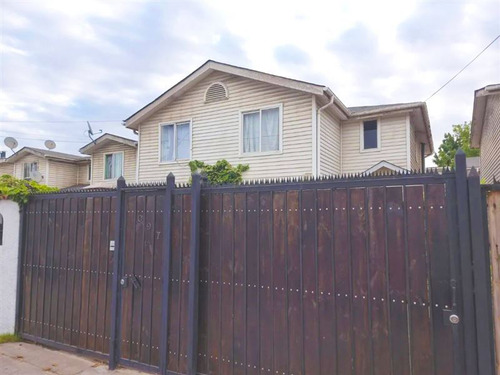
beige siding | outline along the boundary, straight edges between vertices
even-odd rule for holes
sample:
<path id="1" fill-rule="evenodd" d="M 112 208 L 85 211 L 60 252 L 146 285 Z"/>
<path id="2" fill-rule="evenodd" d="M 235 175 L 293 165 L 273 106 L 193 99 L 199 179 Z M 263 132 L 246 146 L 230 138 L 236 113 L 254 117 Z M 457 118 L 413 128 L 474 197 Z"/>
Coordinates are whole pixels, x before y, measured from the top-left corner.
<path id="1" fill-rule="evenodd" d="M 399 116 L 379 118 L 380 142 L 380 146 L 379 150 L 360 151 L 360 125 L 363 121 L 352 121 L 342 123 L 342 173 L 352 173 L 363 172 L 377 163 L 383 160 L 394 164 L 402 168 L 407 168 L 407 115 L 399 115 Z"/>
<path id="2" fill-rule="evenodd" d="M 410 128 L 410 153 L 411 169 L 414 170 L 420 170 L 421 168 L 421 147 L 416 134 L 414 130 Z"/>
<path id="3" fill-rule="evenodd" d="M 187 161 L 159 164 L 159 123 L 191 119 L 192 123 L 192 159 L 213 163 L 220 159 L 226 159 L 232 164 L 250 164 L 250 170 L 244 174 L 244 178 L 265 178 L 303 175 L 312 173 L 312 104 L 311 95 L 280 87 L 223 73 L 215 72 L 139 125 L 139 181 L 163 180 L 169 172 L 173 172 L 178 182 L 188 181 L 190 173 Z M 281 153 L 249 157 L 240 155 L 240 111 L 256 109 L 275 104 L 283 104 L 283 132 Z M 228 89 L 229 99 L 209 104 L 204 103 L 204 94 L 207 87 L 214 81 L 223 82 Z"/>
<path id="4" fill-rule="evenodd" d="M 89 163 L 82 164 L 78 164 L 77 167 L 77 183 L 81 185 L 86 184 L 90 184 L 89 175 L 89 171 L 88 171 L 90 164 L 90 160 Z"/>
<path id="5" fill-rule="evenodd" d="M 340 172 L 340 124 L 338 120 L 334 118 L 334 116 L 327 112 L 322 112 L 320 115 L 320 132 L 319 136 L 320 140 L 320 174 L 326 175 L 339 174 Z"/>
<path id="6" fill-rule="evenodd" d="M 500 181 L 500 95 L 493 95 L 488 98 L 484 119 L 483 128 L 481 138 L 480 172 L 482 177 L 486 183 L 493 183 L 493 180 Z"/>
<path id="7" fill-rule="evenodd" d="M 14 164 L 14 176 L 21 179 L 24 178 L 24 164 L 27 163 L 38 162 L 38 171 L 42 174 L 42 179 L 39 183 L 46 184 L 47 175 L 47 171 L 46 169 L 47 163 L 45 159 L 34 155 L 27 155 L 17 160 Z"/>
<path id="8" fill-rule="evenodd" d="M 48 170 L 48 177 L 46 181 L 46 185 L 62 188 L 73 186 L 77 184 L 78 167 L 75 163 L 71 163 L 63 162 L 52 160 L 47 160 Z"/>
<path id="9" fill-rule="evenodd" d="M 92 154 L 92 179 L 91 184 L 93 185 L 108 181 L 104 179 L 104 155 L 109 153 L 122 152 L 124 153 L 124 171 L 123 176 L 127 182 L 136 182 L 136 148 L 125 145 L 121 143 L 112 143 L 101 148 Z"/>
<path id="10" fill-rule="evenodd" d="M 14 170 L 14 166 L 13 163 L 6 163 L 2 162 L 1 164 L 0 162 L 0 176 L 3 175 L 7 174 L 9 175 L 13 175 Z"/>

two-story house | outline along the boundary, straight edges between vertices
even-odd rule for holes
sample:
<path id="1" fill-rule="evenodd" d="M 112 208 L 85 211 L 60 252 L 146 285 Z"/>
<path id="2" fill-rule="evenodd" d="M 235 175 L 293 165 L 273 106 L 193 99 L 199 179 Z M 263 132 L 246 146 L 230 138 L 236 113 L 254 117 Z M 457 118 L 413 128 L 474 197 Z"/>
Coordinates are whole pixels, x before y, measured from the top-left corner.
<path id="1" fill-rule="evenodd" d="M 314 176 L 335 174 L 420 169 L 424 168 L 424 158 L 433 152 L 432 136 L 426 104 L 422 102 L 347 108 L 328 87 L 278 76 L 209 60 L 177 84 L 125 120 L 123 125 L 138 133 L 136 176 L 138 182 L 163 179 L 169 172 L 173 172 L 179 182 L 187 181 L 191 172 L 187 162 L 197 159 L 211 164 L 223 158 L 234 164 L 249 164 L 250 168 L 244 175 L 244 179 L 296 176 Z"/>

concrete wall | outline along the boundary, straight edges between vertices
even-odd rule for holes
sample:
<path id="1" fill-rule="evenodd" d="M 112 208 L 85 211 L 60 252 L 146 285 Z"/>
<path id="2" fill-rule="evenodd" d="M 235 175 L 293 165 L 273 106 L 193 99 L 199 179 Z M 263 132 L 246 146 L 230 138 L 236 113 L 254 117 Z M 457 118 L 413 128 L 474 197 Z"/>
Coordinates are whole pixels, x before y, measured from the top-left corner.
<path id="1" fill-rule="evenodd" d="M 3 235 L 2 244 L 0 246 L 0 333 L 13 333 L 15 325 L 16 295 L 17 280 L 19 236 L 20 215 L 18 203 L 8 200 L 0 200 L 0 213 L 3 218 Z"/>

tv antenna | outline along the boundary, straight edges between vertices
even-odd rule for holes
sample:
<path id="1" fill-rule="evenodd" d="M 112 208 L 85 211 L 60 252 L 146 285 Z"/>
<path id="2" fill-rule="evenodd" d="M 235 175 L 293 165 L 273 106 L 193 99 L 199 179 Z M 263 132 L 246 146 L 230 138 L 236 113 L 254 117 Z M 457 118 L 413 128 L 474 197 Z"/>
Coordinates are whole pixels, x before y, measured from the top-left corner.
<path id="1" fill-rule="evenodd" d="M 4 140 L 4 144 L 14 153 L 15 153 L 14 149 L 18 146 L 18 142 L 15 138 L 11 137 L 6 137 Z"/>
<path id="2" fill-rule="evenodd" d="M 44 143 L 45 147 L 49 150 L 51 150 L 55 148 L 56 147 L 56 143 L 52 140 L 46 140 Z"/>
<path id="3" fill-rule="evenodd" d="M 102 133 L 102 129 L 99 129 L 99 130 L 96 134 L 93 130 L 91 126 L 89 121 L 87 121 L 88 129 L 86 132 L 91 141 L 95 144 L 97 143 L 93 137 L 95 135 L 100 134 Z"/>

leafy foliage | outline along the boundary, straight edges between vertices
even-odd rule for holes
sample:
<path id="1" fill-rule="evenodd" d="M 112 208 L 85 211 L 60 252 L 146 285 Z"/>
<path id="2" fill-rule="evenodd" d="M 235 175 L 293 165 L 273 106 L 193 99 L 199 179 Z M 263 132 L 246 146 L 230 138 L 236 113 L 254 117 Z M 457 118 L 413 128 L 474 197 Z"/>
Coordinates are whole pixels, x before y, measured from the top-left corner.
<path id="1" fill-rule="evenodd" d="M 479 149 L 472 149 L 470 145 L 470 134 L 471 122 L 466 122 L 462 124 L 453 125 L 451 133 L 445 133 L 444 138 L 437 152 L 434 156 L 433 160 L 436 165 L 440 167 L 450 167 L 454 166 L 456 153 L 459 148 L 463 150 L 467 157 L 479 156 Z"/>
<path id="2" fill-rule="evenodd" d="M 9 175 L 2 175 L 0 178 L 0 199 L 10 199 L 20 204 L 24 204 L 27 203 L 30 195 L 38 193 L 50 192 L 54 192 L 59 190 L 58 188 L 42 185 L 34 181 L 22 180 Z"/>
<path id="3" fill-rule="evenodd" d="M 249 166 L 240 164 L 234 167 L 226 160 L 222 159 L 217 161 L 214 165 L 210 165 L 205 163 L 201 161 L 195 160 L 189 162 L 189 166 L 192 173 L 199 171 L 207 176 L 208 181 L 212 184 L 218 184 L 237 183 L 242 182 L 242 175 L 245 171 L 249 170 Z"/>

